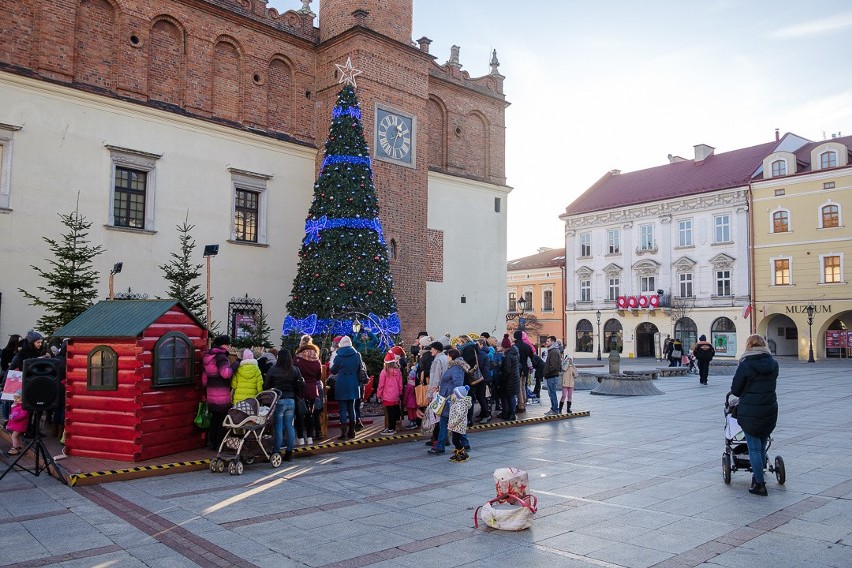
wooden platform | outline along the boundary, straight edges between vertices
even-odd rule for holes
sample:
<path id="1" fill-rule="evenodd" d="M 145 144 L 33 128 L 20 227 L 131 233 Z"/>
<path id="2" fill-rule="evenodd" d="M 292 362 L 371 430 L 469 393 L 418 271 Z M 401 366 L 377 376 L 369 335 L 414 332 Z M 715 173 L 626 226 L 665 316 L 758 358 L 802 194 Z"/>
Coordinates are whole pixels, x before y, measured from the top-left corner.
<path id="1" fill-rule="evenodd" d="M 56 458 L 56 468 L 50 468 L 50 474 L 70 486 L 81 486 L 208 469 L 211 458 L 215 457 L 216 453 L 204 448 L 136 463 L 69 456 L 65 457 L 62 452 L 63 448 L 56 437 L 43 437 L 45 444 L 50 454 Z M 355 440 L 338 441 L 339 429 L 330 428 L 330 437 L 309 446 L 297 446 L 294 450 L 294 458 L 425 440 L 420 430 L 398 430 L 399 434 L 383 436 L 378 433 L 384 428 L 384 420 L 380 417 L 371 417 L 373 422 L 357 433 Z M 585 417 L 591 416 L 589 411 L 580 411 L 552 416 L 542 415 L 550 407 L 542 404 L 540 408 L 528 406 L 526 412 L 518 415 L 520 419 L 513 421 L 503 421 L 495 417 L 490 423 L 476 424 L 468 429 L 469 434 L 494 429 L 515 427 L 552 421 Z M 9 434 L 0 429 L 0 448 L 2 455 L 0 466 L 5 469 L 13 460 L 4 453 L 10 446 Z M 26 456 L 21 460 L 25 466 L 32 467 L 33 461 L 32 456 Z"/>

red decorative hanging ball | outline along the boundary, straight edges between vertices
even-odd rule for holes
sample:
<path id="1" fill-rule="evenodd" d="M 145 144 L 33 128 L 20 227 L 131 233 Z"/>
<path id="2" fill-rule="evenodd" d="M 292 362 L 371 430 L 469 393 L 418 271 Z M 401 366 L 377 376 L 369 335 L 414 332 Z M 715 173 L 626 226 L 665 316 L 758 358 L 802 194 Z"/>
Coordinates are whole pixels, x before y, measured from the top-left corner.
<path id="1" fill-rule="evenodd" d="M 342 283 L 339 283 L 339 287 L 342 287 L 340 288 L 344 287 L 344 283 L 340 282 Z"/>

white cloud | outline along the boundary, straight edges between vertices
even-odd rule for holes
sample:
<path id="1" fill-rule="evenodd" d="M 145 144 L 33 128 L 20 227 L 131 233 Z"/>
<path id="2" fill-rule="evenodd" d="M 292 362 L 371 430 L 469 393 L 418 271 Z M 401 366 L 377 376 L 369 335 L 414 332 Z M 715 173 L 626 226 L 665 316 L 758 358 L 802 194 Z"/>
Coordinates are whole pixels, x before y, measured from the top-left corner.
<path id="1" fill-rule="evenodd" d="M 771 33 L 771 37 L 783 39 L 799 38 L 817 35 L 823 35 L 847 28 L 852 27 L 852 13 L 842 14 L 829 18 L 822 19 L 782 28 Z"/>

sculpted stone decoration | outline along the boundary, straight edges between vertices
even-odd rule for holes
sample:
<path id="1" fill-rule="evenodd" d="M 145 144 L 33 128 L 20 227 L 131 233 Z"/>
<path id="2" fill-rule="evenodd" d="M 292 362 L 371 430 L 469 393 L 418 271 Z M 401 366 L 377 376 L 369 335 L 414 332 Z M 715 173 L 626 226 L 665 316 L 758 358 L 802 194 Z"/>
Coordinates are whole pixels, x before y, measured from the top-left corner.
<path id="1" fill-rule="evenodd" d="M 660 263 L 647 259 L 635 263 L 631 268 L 640 276 L 653 276 L 657 275 L 659 271 Z"/>
<path id="2" fill-rule="evenodd" d="M 592 269 L 587 266 L 581 266 L 576 272 L 578 278 L 582 280 L 588 279 L 595 273 Z"/>
<path id="3" fill-rule="evenodd" d="M 678 272 L 686 272 L 691 271 L 697 262 L 688 257 L 684 256 L 674 262 L 673 265 Z"/>
<path id="4" fill-rule="evenodd" d="M 736 259 L 728 255 L 721 253 L 710 259 L 710 263 L 717 269 L 726 269 L 731 268 Z"/>
<path id="5" fill-rule="evenodd" d="M 687 212 L 700 211 L 715 207 L 730 206 L 740 206 L 747 207 L 747 192 L 743 190 L 735 190 L 719 194 L 697 196 L 680 199 L 673 198 L 673 201 L 638 205 L 632 208 L 615 210 L 604 213 L 588 214 L 582 214 L 570 217 L 566 221 L 566 227 L 576 229 L 650 219 L 660 218 L 662 223 L 671 223 L 672 216 Z"/>
<path id="6" fill-rule="evenodd" d="M 605 274 L 609 277 L 618 277 L 623 272 L 623 268 L 613 263 L 608 264 L 603 270 Z"/>

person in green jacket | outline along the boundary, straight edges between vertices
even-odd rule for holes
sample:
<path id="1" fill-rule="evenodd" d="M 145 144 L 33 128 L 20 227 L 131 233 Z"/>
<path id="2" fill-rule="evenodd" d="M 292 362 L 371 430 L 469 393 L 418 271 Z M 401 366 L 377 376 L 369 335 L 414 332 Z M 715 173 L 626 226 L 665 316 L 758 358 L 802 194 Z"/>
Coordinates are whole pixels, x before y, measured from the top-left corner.
<path id="1" fill-rule="evenodd" d="M 263 377 L 257 362 L 254 358 L 252 351 L 249 349 L 244 350 L 242 359 L 237 370 L 234 374 L 231 383 L 233 391 L 232 400 L 232 405 L 248 398 L 256 397 L 258 393 L 262 391 L 263 387 Z"/>

